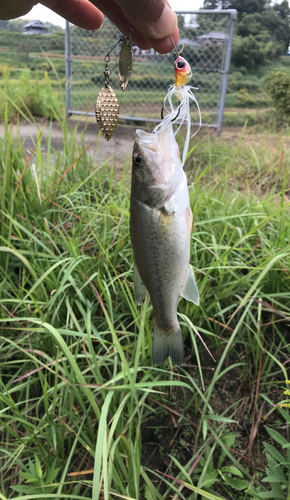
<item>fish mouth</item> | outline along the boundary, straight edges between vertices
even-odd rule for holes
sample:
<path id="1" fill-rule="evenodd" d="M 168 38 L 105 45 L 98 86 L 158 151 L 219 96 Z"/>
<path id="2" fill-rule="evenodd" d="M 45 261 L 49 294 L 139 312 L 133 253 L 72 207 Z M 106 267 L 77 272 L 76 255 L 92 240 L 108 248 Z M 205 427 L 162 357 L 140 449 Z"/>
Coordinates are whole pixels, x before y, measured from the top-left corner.
<path id="1" fill-rule="evenodd" d="M 137 139 L 138 144 L 143 148 L 144 148 L 152 152 L 156 152 L 157 150 L 157 146 L 158 138 L 156 134 L 149 133 L 143 130 L 137 128 L 136 133 L 138 138 Z"/>
<path id="2" fill-rule="evenodd" d="M 171 142 L 174 137 L 172 125 L 169 126 L 162 129 L 155 133 L 149 133 L 143 130 L 139 129 L 136 130 L 137 138 L 137 144 L 146 150 L 151 152 L 156 153 L 169 150 Z"/>

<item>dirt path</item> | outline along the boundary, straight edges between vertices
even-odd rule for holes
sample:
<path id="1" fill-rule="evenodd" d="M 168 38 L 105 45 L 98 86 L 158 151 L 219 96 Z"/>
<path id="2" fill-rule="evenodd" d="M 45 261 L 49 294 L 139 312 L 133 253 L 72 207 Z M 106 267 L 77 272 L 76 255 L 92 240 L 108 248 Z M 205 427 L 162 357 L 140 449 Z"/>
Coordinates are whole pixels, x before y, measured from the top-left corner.
<path id="1" fill-rule="evenodd" d="M 88 151 L 92 156 L 93 160 L 99 163 L 104 161 L 114 155 L 110 163 L 119 168 L 123 166 L 124 161 L 129 161 L 131 164 L 131 157 L 133 144 L 135 137 L 135 132 L 136 126 L 119 125 L 110 141 L 106 141 L 102 135 L 97 146 L 98 134 L 99 130 L 95 122 L 90 122 L 86 124 L 82 121 L 70 120 L 67 123 L 72 134 L 77 126 L 76 139 L 81 148 L 81 133 L 83 133 L 85 147 L 91 145 Z M 46 153 L 47 147 L 46 142 L 49 136 L 49 122 L 42 120 L 38 120 L 37 125 L 31 125 L 26 122 L 21 122 L 19 126 L 21 141 L 24 141 L 24 146 L 28 152 L 32 151 L 36 144 L 39 131 L 42 130 L 42 134 L 43 138 L 42 143 L 43 152 Z M 53 122 L 52 126 L 51 145 L 53 152 L 62 149 L 64 137 L 60 126 L 58 122 Z M 4 139 L 4 124 L 0 122 L 0 137 Z M 17 134 L 17 127 L 13 124 L 13 134 L 15 138 Z"/>
<path id="2" fill-rule="evenodd" d="M 110 159 L 108 163 L 116 168 L 123 168 L 124 161 L 130 169 L 133 143 L 136 136 L 135 131 L 139 126 L 119 124 L 111 140 L 107 141 L 101 136 L 97 146 L 98 134 L 99 130 L 96 123 L 93 118 L 89 118 L 87 124 L 83 118 L 79 119 L 73 118 L 68 120 L 68 127 L 72 134 L 77 126 L 76 139 L 81 151 L 82 151 L 81 132 L 83 135 L 85 148 L 90 145 L 88 152 L 94 161 L 98 164 Z M 280 150 L 282 146 L 285 151 L 290 150 L 290 137 L 284 136 L 280 134 L 258 133 L 248 128 L 244 133 L 242 141 L 244 145 L 248 145 L 254 148 L 258 145 L 267 151 L 274 152 Z M 21 122 L 19 127 L 21 140 L 28 153 L 32 151 L 36 144 L 39 131 L 42 130 L 42 150 L 45 155 L 47 148 L 47 140 L 49 136 L 49 122 L 42 120 L 38 120 L 36 125 L 31 125 L 25 121 Z M 198 134 L 197 139 L 209 134 L 218 142 L 231 144 L 234 148 L 239 141 L 242 134 L 242 127 L 225 127 L 222 132 L 221 136 L 217 137 L 213 129 L 203 128 Z M 63 134 L 60 126 L 58 122 L 52 122 L 52 134 L 51 138 L 52 154 L 63 148 Z M 0 137 L 4 138 L 4 124 L 0 122 Z M 13 135 L 16 137 L 17 132 L 16 125 L 13 125 Z M 140 122 L 140 129 L 145 125 Z M 148 131 L 152 130 L 149 124 Z"/>

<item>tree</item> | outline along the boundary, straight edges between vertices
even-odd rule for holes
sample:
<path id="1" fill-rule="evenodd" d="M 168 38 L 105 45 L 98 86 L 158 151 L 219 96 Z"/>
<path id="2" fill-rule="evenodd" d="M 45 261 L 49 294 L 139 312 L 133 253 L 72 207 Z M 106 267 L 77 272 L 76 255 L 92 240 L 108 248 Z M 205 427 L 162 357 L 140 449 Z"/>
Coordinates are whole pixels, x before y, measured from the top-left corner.
<path id="1" fill-rule="evenodd" d="M 286 51 L 290 42 L 290 10 L 288 0 L 283 0 L 279 3 L 273 4 L 273 0 L 204 0 L 204 4 L 203 8 L 208 9 L 228 8 L 237 10 L 238 16 L 235 39 L 233 43 L 232 61 L 237 67 L 242 66 L 249 68 L 255 68 L 264 62 L 274 60 Z M 197 33 L 201 32 L 218 31 L 217 15 L 208 16 L 211 19 L 205 19 L 206 16 L 197 16 L 198 24 Z"/>
<path id="2" fill-rule="evenodd" d="M 32 51 L 33 47 L 28 41 L 23 40 L 18 42 L 14 45 L 14 49 L 18 52 L 25 54 L 28 58 L 29 57 L 29 53 Z"/>
<path id="3" fill-rule="evenodd" d="M 273 8 L 282 19 L 287 19 L 290 15 L 290 10 L 288 2 L 288 0 L 284 0 L 280 3 L 275 4 Z"/>
<path id="4" fill-rule="evenodd" d="M 244 38 L 237 36 L 233 42 L 232 55 L 232 62 L 238 67 L 245 67 L 251 69 L 255 68 L 260 64 L 264 62 L 265 58 L 263 51 L 263 44 L 258 41 L 253 35 L 251 35 Z"/>
<path id="5" fill-rule="evenodd" d="M 204 0 L 203 8 L 206 9 L 226 9 L 230 8 L 230 0 Z"/>
<path id="6" fill-rule="evenodd" d="M 263 14 L 262 19 L 262 23 L 265 28 L 271 33 L 272 37 L 275 36 L 276 40 L 284 43 L 286 49 L 288 45 L 290 40 L 290 31 L 289 22 L 287 18 L 282 18 L 279 14 L 275 9 L 271 7 L 271 8 L 267 9 L 265 13 Z"/>
<path id="7" fill-rule="evenodd" d="M 257 13 L 253 13 L 251 14 L 244 14 L 240 22 L 238 23 L 237 28 L 237 32 L 239 36 L 246 37 L 250 35 L 254 36 L 258 33 L 263 29 L 261 21 L 261 15 Z"/>
<path id="8" fill-rule="evenodd" d="M 270 5 L 270 0 L 231 0 L 229 8 L 234 9 L 236 9 L 238 13 L 238 19 L 240 20 L 243 14 L 263 13 Z"/>

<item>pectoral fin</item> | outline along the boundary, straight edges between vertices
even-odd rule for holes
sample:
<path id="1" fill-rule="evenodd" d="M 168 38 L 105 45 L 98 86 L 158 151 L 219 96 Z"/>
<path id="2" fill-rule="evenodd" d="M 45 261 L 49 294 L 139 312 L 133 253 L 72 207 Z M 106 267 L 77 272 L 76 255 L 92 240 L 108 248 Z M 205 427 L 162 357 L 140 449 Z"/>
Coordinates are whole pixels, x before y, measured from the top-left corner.
<path id="1" fill-rule="evenodd" d="M 181 293 L 181 296 L 185 298 L 186 300 L 190 301 L 199 306 L 199 292 L 193 275 L 191 270 L 188 267 L 188 272 L 186 281 Z"/>
<path id="2" fill-rule="evenodd" d="M 134 269 L 133 273 L 134 283 L 135 295 L 138 306 L 139 305 L 143 302 L 146 296 L 147 292 L 147 291 L 143 283 L 139 272 L 136 264 L 134 261 Z"/>

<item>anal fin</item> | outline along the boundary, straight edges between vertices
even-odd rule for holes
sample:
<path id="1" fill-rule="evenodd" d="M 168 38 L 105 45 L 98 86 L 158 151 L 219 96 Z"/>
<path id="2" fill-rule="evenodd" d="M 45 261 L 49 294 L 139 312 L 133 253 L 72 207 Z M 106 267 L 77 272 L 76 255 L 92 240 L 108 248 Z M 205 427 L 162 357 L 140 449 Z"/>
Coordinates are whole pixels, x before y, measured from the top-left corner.
<path id="1" fill-rule="evenodd" d="M 134 263 L 134 272 L 133 270 L 134 285 L 136 301 L 138 305 L 142 304 L 146 296 L 147 292 L 146 288 L 142 281 L 139 271 L 135 262 Z"/>
<path id="2" fill-rule="evenodd" d="M 185 298 L 187 300 L 192 302 L 198 306 L 199 306 L 199 292 L 192 272 L 189 267 L 186 281 L 181 293 L 181 296 Z"/>

